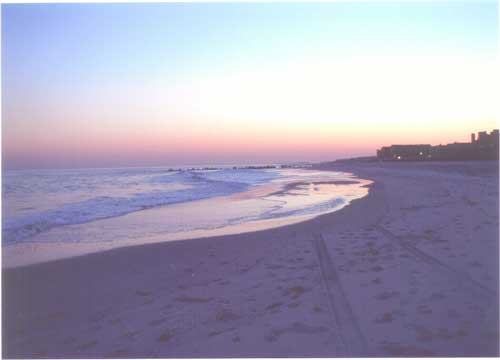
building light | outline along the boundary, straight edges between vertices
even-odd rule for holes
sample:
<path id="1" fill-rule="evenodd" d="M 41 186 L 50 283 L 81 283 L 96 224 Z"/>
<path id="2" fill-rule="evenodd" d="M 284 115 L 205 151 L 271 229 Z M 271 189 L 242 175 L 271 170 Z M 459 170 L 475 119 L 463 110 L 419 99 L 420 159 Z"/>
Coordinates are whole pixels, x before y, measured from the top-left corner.
<path id="1" fill-rule="evenodd" d="M 422 156 L 423 154 L 423 152 L 421 152 L 418 154 Z"/>
<path id="2" fill-rule="evenodd" d="M 397 158 L 399 161 L 401 158 L 401 156 L 398 155 Z"/>

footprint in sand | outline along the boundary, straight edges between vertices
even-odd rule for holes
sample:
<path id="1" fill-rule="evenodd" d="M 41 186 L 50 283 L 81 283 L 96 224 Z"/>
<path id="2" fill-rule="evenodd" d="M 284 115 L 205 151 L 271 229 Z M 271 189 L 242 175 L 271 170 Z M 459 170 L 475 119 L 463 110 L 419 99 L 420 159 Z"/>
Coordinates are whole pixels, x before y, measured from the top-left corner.
<path id="1" fill-rule="evenodd" d="M 283 305 L 282 304 L 281 302 L 277 302 L 279 303 L 274 303 L 266 307 L 267 310 L 276 310 Z"/>
<path id="2" fill-rule="evenodd" d="M 444 294 L 440 293 L 434 293 L 430 296 L 430 300 L 435 301 L 444 299 L 446 296 Z"/>
<path id="3" fill-rule="evenodd" d="M 168 342 L 172 339 L 173 335 L 172 333 L 167 332 L 160 335 L 157 340 L 159 342 Z"/>
<path id="4" fill-rule="evenodd" d="M 128 356 L 129 352 L 127 349 L 117 349 L 112 352 L 105 355 L 103 356 L 106 358 L 124 358 Z"/>
<path id="5" fill-rule="evenodd" d="M 284 267 L 284 266 L 277 264 L 273 264 L 269 265 L 266 265 L 266 268 L 272 270 L 276 270 Z"/>
<path id="6" fill-rule="evenodd" d="M 213 337 L 221 334 L 225 332 L 221 330 L 222 331 L 212 331 L 209 333 L 208 334 L 209 337 Z"/>
<path id="7" fill-rule="evenodd" d="M 417 327 L 416 330 L 416 337 L 417 341 L 422 342 L 427 342 L 432 341 L 434 337 L 433 332 L 426 328 L 422 327 Z"/>
<path id="8" fill-rule="evenodd" d="M 83 350 L 87 350 L 94 347 L 98 344 L 98 341 L 96 340 L 82 344 L 77 347 L 77 350 L 81 351 Z"/>
<path id="9" fill-rule="evenodd" d="M 166 320 L 166 318 L 159 318 L 161 319 L 156 319 L 152 320 L 149 324 L 152 326 L 157 326 L 165 322 Z"/>
<path id="10" fill-rule="evenodd" d="M 126 333 L 122 334 L 121 338 L 132 339 L 134 339 L 136 335 L 137 335 L 141 332 L 137 331 L 127 331 Z"/>
<path id="11" fill-rule="evenodd" d="M 317 305 L 316 304 L 313 308 L 313 312 L 319 313 L 323 311 L 321 307 Z"/>
<path id="12" fill-rule="evenodd" d="M 190 303 L 206 303 L 212 301 L 212 298 L 196 297 L 192 296 L 188 296 L 184 295 L 185 296 L 182 296 L 175 298 L 176 301 Z"/>
<path id="13" fill-rule="evenodd" d="M 266 340 L 269 342 L 273 342 L 278 340 L 280 336 L 287 333 L 310 334 L 315 334 L 324 332 L 328 331 L 328 328 L 324 326 L 309 326 L 305 324 L 297 322 L 295 322 L 290 326 L 285 328 L 277 329 L 273 329 L 270 335 L 266 336 Z"/>
<path id="14" fill-rule="evenodd" d="M 47 357 L 47 351 L 45 350 L 41 350 L 34 353 L 34 357 L 37 358 L 42 358 Z"/>
<path id="15" fill-rule="evenodd" d="M 453 339 L 455 336 L 455 334 L 450 333 L 448 329 L 446 328 L 440 328 L 438 331 L 437 336 L 439 339 L 447 341 Z"/>
<path id="16" fill-rule="evenodd" d="M 70 344 L 75 342 L 77 340 L 73 337 L 71 336 L 67 338 L 66 338 L 61 342 L 64 344 Z"/>
<path id="17" fill-rule="evenodd" d="M 94 333 L 102 329 L 102 326 L 98 325 L 94 325 L 93 327 L 88 328 L 88 332 Z"/>
<path id="18" fill-rule="evenodd" d="M 380 300 L 387 300 L 399 296 L 399 292 L 395 291 L 385 291 L 375 296 L 375 299 Z"/>
<path id="19" fill-rule="evenodd" d="M 383 351 L 393 356 L 401 357 L 405 356 L 406 357 L 425 357 L 434 356 L 434 354 L 431 350 L 420 348 L 410 345 L 404 345 L 396 343 L 392 343 L 388 344 L 383 344 Z"/>
<path id="20" fill-rule="evenodd" d="M 60 319 L 64 319 L 66 315 L 64 312 L 54 312 L 56 313 L 52 313 L 49 315 L 49 319 L 54 320 Z"/>
<path id="21" fill-rule="evenodd" d="M 424 314 L 430 314 L 432 313 L 432 309 L 427 305 L 425 304 L 421 304 L 423 305 L 419 305 L 418 308 L 417 307 L 419 313 Z"/>
<path id="22" fill-rule="evenodd" d="M 136 295 L 141 296 L 147 296 L 151 295 L 151 292 L 142 290 L 136 290 L 135 293 Z"/>
<path id="23" fill-rule="evenodd" d="M 393 317 L 392 313 L 387 312 L 376 318 L 374 322 L 377 323 L 387 323 L 392 322 L 394 318 Z"/>
<path id="24" fill-rule="evenodd" d="M 223 310 L 219 310 L 216 315 L 216 320 L 221 321 L 229 321 L 236 320 L 240 318 L 240 316 L 231 310 L 229 309 L 221 309 Z"/>
<path id="25" fill-rule="evenodd" d="M 299 297 L 304 293 L 310 290 L 300 286 L 294 286 L 296 287 L 291 287 L 285 290 L 285 295 L 291 295 L 293 300 Z"/>

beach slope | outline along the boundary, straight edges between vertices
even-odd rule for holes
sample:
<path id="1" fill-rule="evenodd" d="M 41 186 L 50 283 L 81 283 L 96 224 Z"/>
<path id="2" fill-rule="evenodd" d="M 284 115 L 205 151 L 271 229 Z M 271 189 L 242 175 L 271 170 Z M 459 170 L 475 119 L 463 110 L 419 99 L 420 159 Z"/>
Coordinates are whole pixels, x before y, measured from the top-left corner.
<path id="1" fill-rule="evenodd" d="M 258 232 L 130 247 L 41 264 L 3 270 L 2 325 L 3 356 L 7 358 L 198 357 L 473 356 L 498 356 L 498 162 L 422 164 L 413 163 L 381 164 L 336 163 L 317 165 L 323 169 L 347 171 L 374 181 L 367 196 L 338 211 L 298 224 Z"/>

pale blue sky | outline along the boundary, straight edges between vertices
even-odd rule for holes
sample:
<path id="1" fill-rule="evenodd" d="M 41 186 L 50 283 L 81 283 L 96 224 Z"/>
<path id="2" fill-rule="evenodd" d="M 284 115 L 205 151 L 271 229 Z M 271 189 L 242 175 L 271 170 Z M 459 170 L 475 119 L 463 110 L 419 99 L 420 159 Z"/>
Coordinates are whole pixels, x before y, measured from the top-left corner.
<path id="1" fill-rule="evenodd" d="M 151 164 L 175 162 L 174 149 L 164 148 L 132 156 L 99 154 L 95 151 L 109 136 L 112 129 L 123 127 L 128 131 L 116 131 L 115 151 L 135 139 L 133 132 L 145 128 L 168 134 L 183 133 L 189 142 L 189 127 L 209 128 L 216 118 L 231 117 L 222 109 L 212 110 L 190 106 L 173 108 L 167 97 L 180 87 L 214 78 L 229 78 L 249 72 L 269 71 L 293 63 L 310 63 L 312 59 L 322 59 L 323 63 L 355 60 L 362 63 L 378 57 L 389 59 L 458 59 L 481 64 L 494 60 L 497 52 L 498 17 L 497 2 L 451 2 L 386 3 L 252 3 L 213 3 L 91 4 L 2 4 L 2 72 L 4 160 L 13 167 L 48 166 L 97 166 L 137 164 L 143 161 Z M 213 162 L 247 160 L 291 160 L 301 156 L 292 153 L 288 158 L 278 151 L 274 156 L 236 154 L 234 158 L 212 154 Z M 334 147 L 308 154 L 312 161 L 336 152 Z M 211 162 L 210 158 L 194 151 L 186 161 L 197 162 Z M 80 132 L 92 148 L 84 156 L 85 146 L 73 145 Z M 150 117 L 145 112 L 150 98 L 155 114 Z M 71 139 L 70 143 L 49 148 L 63 138 Z M 72 157 L 54 157 L 54 152 L 67 151 Z M 372 149 L 359 147 L 349 151 L 363 153 Z M 321 124 L 310 123 L 318 132 L 322 132 Z M 483 114 L 479 120 L 491 122 L 491 117 Z M 248 119 L 257 123 L 268 120 Z M 46 154 L 40 154 L 40 147 L 44 147 Z"/>

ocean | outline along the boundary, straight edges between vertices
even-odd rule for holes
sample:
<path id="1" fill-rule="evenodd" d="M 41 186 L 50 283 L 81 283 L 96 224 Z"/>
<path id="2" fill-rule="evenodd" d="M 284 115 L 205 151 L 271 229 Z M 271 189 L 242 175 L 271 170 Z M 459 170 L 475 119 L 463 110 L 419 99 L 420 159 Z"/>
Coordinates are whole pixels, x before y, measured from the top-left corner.
<path id="1" fill-rule="evenodd" d="M 4 171 L 2 177 L 2 243 L 4 267 L 39 262 L 132 245 L 242 232 L 274 227 L 301 221 L 342 208 L 352 200 L 366 195 L 368 190 L 364 185 L 370 182 L 345 173 L 288 168 L 260 168 L 174 169 L 153 167 L 149 168 L 124 168 L 102 169 Z"/>

